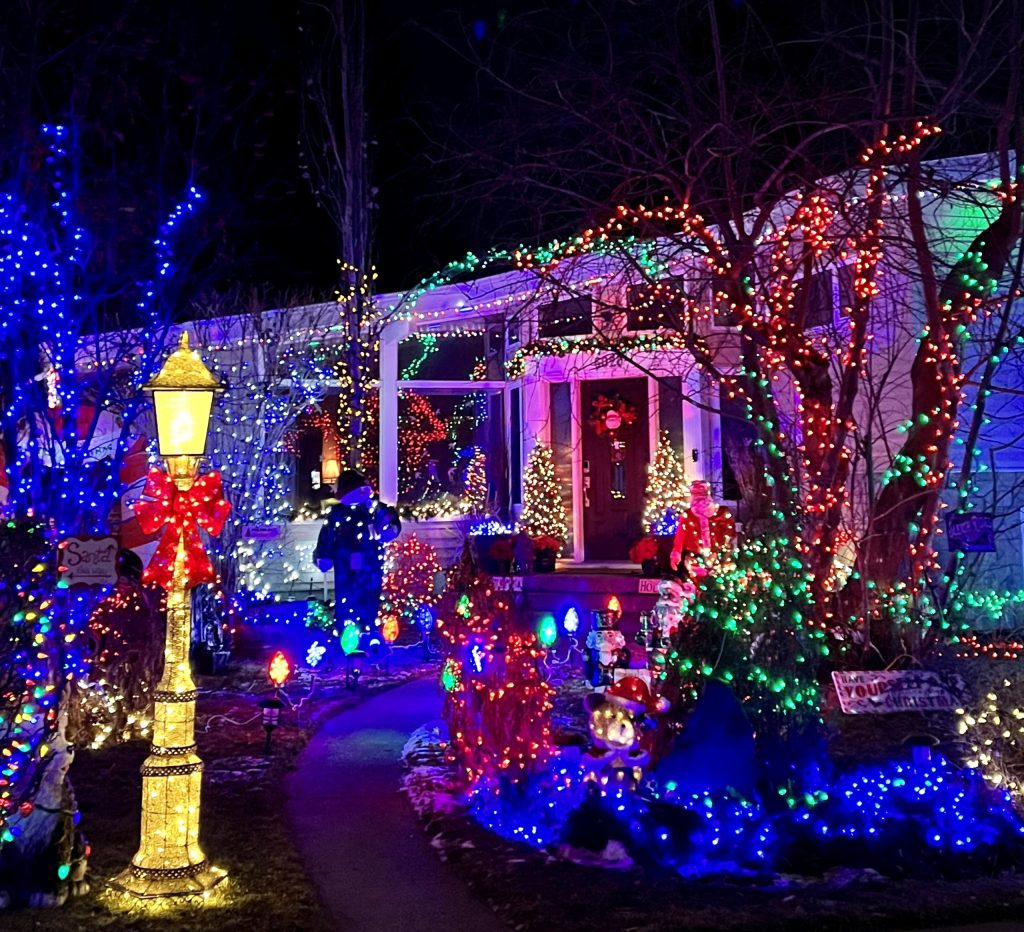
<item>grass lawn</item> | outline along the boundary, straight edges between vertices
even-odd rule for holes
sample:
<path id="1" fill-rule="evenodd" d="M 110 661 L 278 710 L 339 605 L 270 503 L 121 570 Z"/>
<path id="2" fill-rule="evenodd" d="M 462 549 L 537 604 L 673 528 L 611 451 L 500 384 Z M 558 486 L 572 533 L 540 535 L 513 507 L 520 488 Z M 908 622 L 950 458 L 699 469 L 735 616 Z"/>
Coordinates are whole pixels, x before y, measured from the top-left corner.
<path id="1" fill-rule="evenodd" d="M 317 932 L 332 928 L 302 867 L 285 822 L 282 781 L 319 719 L 333 711 L 358 703 L 361 696 L 404 681 L 421 667 L 410 667 L 393 677 L 376 679 L 368 675 L 361 681 L 358 695 L 335 683 L 320 683 L 313 698 L 296 711 L 286 712 L 273 738 L 273 754 L 267 759 L 262 756 L 264 733 L 258 719 L 240 726 L 256 714 L 266 679 L 262 666 L 237 668 L 229 683 L 212 679 L 200 683 L 197 734 L 200 755 L 205 763 L 202 808 L 203 848 L 213 864 L 228 870 L 229 877 L 204 900 L 195 898 L 151 906 L 110 891 L 105 882 L 128 865 L 138 846 L 141 790 L 139 768 L 149 749 L 141 742 L 79 753 L 70 772 L 82 815 L 82 826 L 92 846 L 89 875 L 93 891 L 60 909 L 23 911 L 0 915 L 3 932 L 68 932 L 81 929 L 283 932 L 294 930 Z M 288 687 L 294 702 L 309 691 L 302 683 Z"/>

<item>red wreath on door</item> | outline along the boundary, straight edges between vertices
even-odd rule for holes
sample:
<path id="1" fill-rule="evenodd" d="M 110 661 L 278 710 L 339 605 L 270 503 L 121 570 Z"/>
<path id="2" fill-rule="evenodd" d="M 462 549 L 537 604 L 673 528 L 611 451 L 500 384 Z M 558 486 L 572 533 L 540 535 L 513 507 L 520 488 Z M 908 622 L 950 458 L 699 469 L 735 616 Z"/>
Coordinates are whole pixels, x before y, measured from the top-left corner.
<path id="1" fill-rule="evenodd" d="M 609 396 L 601 394 L 593 399 L 591 415 L 588 421 L 598 435 L 613 434 L 619 429 L 632 425 L 637 419 L 636 407 L 619 395 Z"/>

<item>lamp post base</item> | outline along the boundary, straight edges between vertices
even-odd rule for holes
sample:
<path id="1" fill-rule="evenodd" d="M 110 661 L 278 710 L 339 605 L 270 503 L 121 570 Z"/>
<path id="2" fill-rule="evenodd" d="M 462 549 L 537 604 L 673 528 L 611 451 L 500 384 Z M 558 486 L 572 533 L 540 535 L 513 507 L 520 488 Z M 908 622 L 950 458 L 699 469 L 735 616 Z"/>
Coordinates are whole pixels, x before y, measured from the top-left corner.
<path id="1" fill-rule="evenodd" d="M 141 898 L 176 896 L 194 896 L 204 894 L 226 878 L 228 872 L 204 862 L 183 868 L 165 870 L 131 867 L 119 874 L 110 881 L 110 885 L 117 890 Z"/>

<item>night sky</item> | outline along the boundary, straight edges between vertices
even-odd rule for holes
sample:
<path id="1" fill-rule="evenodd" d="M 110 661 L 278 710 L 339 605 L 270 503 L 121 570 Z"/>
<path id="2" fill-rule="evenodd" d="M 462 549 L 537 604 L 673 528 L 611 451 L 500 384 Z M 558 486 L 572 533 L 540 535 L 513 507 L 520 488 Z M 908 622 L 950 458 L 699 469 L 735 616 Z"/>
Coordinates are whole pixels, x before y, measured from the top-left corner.
<path id="1" fill-rule="evenodd" d="M 298 105 L 303 83 L 299 26 L 302 0 L 37 0 L 7 8 L 0 43 L 0 179 L 9 183 L 33 156 L 33 125 L 75 119 L 84 153 L 78 202 L 100 246 L 98 261 L 126 268 L 184 184 L 196 182 L 208 196 L 186 291 L 222 291 L 237 283 L 268 284 L 274 297 L 329 295 L 335 280 L 335 239 L 328 219 L 316 206 L 300 170 Z M 374 249 L 382 290 L 402 288 L 466 252 L 566 233 L 600 217 L 618 197 L 635 199 L 653 193 L 647 188 L 622 186 L 613 166 L 605 176 L 587 172 L 600 157 L 600 138 L 579 125 L 564 125 L 498 93 L 457 50 L 487 56 L 504 43 L 526 58 L 527 70 L 499 58 L 509 82 L 543 81 L 547 59 L 561 60 L 568 30 L 590 24 L 602 8 L 631 92 L 679 97 L 683 84 L 644 82 L 644 49 L 664 38 L 645 16 L 660 16 L 660 4 L 616 4 L 606 0 L 555 0 L 498 4 L 483 0 L 448 0 L 438 3 L 368 2 L 368 105 L 373 183 L 378 190 Z M 781 96 L 821 92 L 824 119 L 845 117 L 857 103 L 856 87 L 825 87 L 835 56 L 811 40 L 823 28 L 842 28 L 845 4 L 723 1 L 716 5 L 726 43 L 752 29 L 773 39 L 755 40 L 747 64 L 752 85 L 763 81 Z M 707 56 L 705 1 L 679 2 L 678 41 L 699 74 Z M 451 155 L 485 138 L 499 160 L 453 169 Z M 501 177 L 500 159 L 538 162 L 527 184 Z M 853 133 L 821 161 L 842 164 L 863 144 Z M 925 52 L 940 68 L 950 45 L 939 29 Z M 962 148 L 978 149 L 986 140 L 971 140 L 965 124 Z M 564 170 L 546 173 L 545 159 Z M 642 165 L 637 177 L 654 174 Z M 608 93 L 595 83 L 594 96 Z"/>

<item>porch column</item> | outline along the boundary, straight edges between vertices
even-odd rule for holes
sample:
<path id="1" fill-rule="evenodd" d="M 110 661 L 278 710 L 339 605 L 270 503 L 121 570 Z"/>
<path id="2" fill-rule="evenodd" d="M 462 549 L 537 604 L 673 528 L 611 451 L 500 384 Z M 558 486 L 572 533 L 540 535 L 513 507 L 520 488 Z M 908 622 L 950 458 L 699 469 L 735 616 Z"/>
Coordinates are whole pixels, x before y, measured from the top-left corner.
<path id="1" fill-rule="evenodd" d="M 571 404 L 572 495 L 573 561 L 582 562 L 584 558 L 584 497 L 587 493 L 582 486 L 584 481 L 582 448 L 583 436 L 581 418 L 581 386 L 577 377 L 570 380 Z"/>
<path id="2" fill-rule="evenodd" d="M 709 451 L 704 449 L 703 412 L 691 399 L 701 399 L 700 375 L 694 366 L 683 380 L 682 418 L 683 422 L 683 457 L 684 471 L 687 481 L 692 481 L 706 478 L 706 464 Z"/>
<path id="3" fill-rule="evenodd" d="M 385 327 L 380 336 L 379 434 L 379 488 L 381 500 L 391 504 L 397 503 L 398 491 L 398 346 L 405 328 L 397 323 Z"/>

